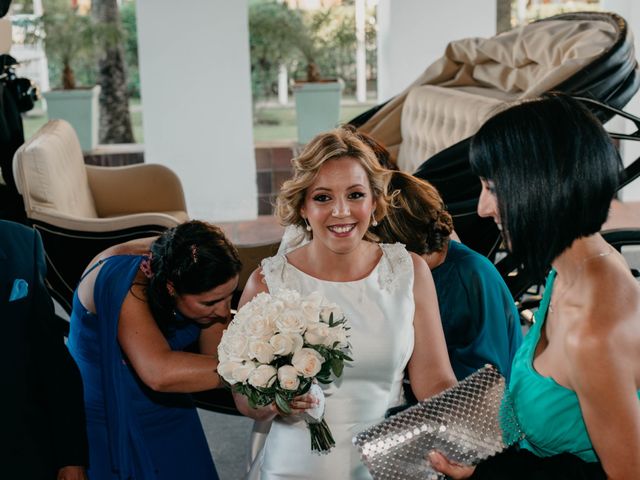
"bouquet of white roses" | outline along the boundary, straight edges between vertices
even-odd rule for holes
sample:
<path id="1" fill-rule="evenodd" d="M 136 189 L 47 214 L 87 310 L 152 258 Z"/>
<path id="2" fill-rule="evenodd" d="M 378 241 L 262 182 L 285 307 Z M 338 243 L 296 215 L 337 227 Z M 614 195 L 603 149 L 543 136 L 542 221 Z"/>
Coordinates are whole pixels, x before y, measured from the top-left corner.
<path id="1" fill-rule="evenodd" d="M 332 382 L 332 376 L 339 377 L 342 373 L 345 361 L 353 360 L 347 354 L 349 347 L 346 320 L 340 308 L 335 304 L 327 302 L 318 291 L 302 297 L 297 291 L 282 289 L 273 294 L 261 293 L 239 310 L 224 333 L 218 348 L 219 363 L 217 372 L 235 391 L 247 396 L 250 407 L 255 408 L 275 403 L 279 410 L 286 414 L 291 412 L 290 402 L 294 397 L 307 393 L 312 388 L 314 397 L 323 392 L 313 381 L 326 384 Z M 312 451 L 328 451 L 336 444 L 321 411 L 317 416 L 311 415 L 307 421 L 310 430 Z"/>

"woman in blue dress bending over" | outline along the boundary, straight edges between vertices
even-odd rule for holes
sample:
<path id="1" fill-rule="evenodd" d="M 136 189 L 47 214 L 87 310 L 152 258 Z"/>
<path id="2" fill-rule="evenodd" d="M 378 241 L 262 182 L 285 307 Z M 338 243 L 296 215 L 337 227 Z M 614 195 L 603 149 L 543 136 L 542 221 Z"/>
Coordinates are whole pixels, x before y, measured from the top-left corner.
<path id="1" fill-rule="evenodd" d="M 69 340 L 69 347 L 83 378 L 90 456 L 88 475 L 91 480 L 173 480 L 178 478 L 192 480 L 216 480 L 218 476 L 195 408 L 188 393 L 220 387 L 221 382 L 216 370 L 217 365 L 216 350 L 223 329 L 229 320 L 231 295 L 236 288 L 241 265 L 237 252 L 218 227 L 197 221 L 191 221 L 168 230 L 159 237 L 137 240 L 109 248 L 97 256 L 86 271 L 75 293 Z M 197 341 L 200 354 L 181 351 Z"/>

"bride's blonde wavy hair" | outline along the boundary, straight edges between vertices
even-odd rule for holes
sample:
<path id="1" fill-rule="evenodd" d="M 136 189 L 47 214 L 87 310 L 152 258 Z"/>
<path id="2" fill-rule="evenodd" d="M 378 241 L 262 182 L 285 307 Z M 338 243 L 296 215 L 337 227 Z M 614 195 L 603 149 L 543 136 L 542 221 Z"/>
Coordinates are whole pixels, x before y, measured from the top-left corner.
<path id="1" fill-rule="evenodd" d="M 381 167 L 372 149 L 364 143 L 352 129 L 338 128 L 331 131 L 318 135 L 308 143 L 300 154 L 292 160 L 294 171 L 293 178 L 284 182 L 281 188 L 276 201 L 276 213 L 283 226 L 296 225 L 304 230 L 305 222 L 301 214 L 301 209 L 305 200 L 306 192 L 316 179 L 320 169 L 327 161 L 347 157 L 357 160 L 364 169 L 367 175 L 376 205 L 374 216 L 378 222 L 386 216 L 390 199 L 387 192 L 391 172 Z M 377 241 L 376 235 L 368 231 L 365 237 L 368 240 Z M 312 234 L 308 231 L 307 236 Z"/>

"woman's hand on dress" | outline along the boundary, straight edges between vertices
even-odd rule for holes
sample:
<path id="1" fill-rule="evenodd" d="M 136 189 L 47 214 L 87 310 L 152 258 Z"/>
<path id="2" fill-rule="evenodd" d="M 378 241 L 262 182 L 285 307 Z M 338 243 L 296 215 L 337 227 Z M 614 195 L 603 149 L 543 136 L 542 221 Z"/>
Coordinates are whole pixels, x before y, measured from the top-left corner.
<path id="1" fill-rule="evenodd" d="M 442 453 L 435 451 L 431 451 L 428 455 L 428 459 L 432 467 L 437 471 L 446 475 L 454 480 L 461 480 L 469 478 L 472 476 L 475 470 L 475 466 L 464 465 L 453 462 L 447 458 Z"/>

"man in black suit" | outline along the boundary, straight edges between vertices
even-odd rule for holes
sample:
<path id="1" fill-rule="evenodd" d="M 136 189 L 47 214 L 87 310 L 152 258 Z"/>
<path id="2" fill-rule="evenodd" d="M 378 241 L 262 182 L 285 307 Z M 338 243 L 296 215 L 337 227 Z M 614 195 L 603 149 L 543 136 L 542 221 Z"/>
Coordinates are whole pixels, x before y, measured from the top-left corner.
<path id="1" fill-rule="evenodd" d="M 2 340 L 0 359 L 2 392 L 0 396 L 1 402 L 0 432 L 3 444 L 0 465 L 0 477 L 10 479 L 47 480 L 85 480 L 88 455 L 81 379 L 77 368 L 64 343 L 63 335 L 44 281 L 46 266 L 41 238 L 36 231 L 19 224 L 0 220 L 0 320 Z"/>

